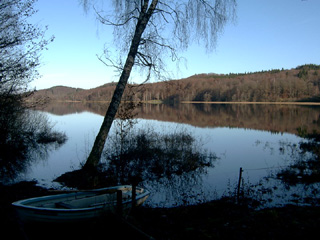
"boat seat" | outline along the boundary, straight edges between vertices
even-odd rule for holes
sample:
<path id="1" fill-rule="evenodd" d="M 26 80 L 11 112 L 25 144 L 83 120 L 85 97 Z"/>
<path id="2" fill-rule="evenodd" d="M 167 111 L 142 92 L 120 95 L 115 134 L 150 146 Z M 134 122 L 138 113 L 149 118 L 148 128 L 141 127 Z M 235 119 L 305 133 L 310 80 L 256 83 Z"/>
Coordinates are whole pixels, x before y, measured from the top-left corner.
<path id="1" fill-rule="evenodd" d="M 59 202 L 55 203 L 56 207 L 68 209 L 74 209 L 78 207 L 73 206 L 70 204 L 63 202 Z"/>

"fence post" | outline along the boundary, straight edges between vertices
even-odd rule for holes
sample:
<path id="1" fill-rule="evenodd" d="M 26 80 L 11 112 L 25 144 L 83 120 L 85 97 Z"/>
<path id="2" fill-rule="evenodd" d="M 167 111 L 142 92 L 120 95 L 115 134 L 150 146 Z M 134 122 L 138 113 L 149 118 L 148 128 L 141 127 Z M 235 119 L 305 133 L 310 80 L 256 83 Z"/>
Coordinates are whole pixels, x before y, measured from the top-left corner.
<path id="1" fill-rule="evenodd" d="M 134 209 L 136 205 L 136 184 L 134 184 L 136 183 L 132 184 L 132 209 Z"/>
<path id="2" fill-rule="evenodd" d="M 242 167 L 240 167 L 239 176 L 238 186 L 237 191 L 237 202 L 239 203 L 240 194 L 240 190 L 242 175 L 242 171 L 243 173 Z"/>
<path id="3" fill-rule="evenodd" d="M 122 215 L 122 190 L 117 190 L 117 210 L 116 208 L 117 214 Z"/>

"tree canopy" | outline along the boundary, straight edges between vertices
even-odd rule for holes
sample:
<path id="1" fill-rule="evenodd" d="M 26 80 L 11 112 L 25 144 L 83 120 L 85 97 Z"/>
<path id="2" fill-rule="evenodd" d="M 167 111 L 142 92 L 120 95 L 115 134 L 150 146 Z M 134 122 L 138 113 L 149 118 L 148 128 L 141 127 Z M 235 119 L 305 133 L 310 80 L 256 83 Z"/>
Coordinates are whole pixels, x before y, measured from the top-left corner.
<path id="1" fill-rule="evenodd" d="M 0 3 L 0 96 L 3 98 L 15 94 L 20 94 L 25 91 L 29 83 L 36 78 L 38 74 L 36 70 L 40 63 L 39 58 L 40 53 L 53 38 L 47 39 L 44 38 L 45 28 L 44 30 L 39 27 L 28 22 L 30 18 L 36 11 L 33 6 L 36 0 L 2 0 Z"/>
<path id="2" fill-rule="evenodd" d="M 208 53 L 212 52 L 216 45 L 218 38 L 227 22 L 235 19 L 236 5 L 236 0 L 215 0 L 211 1 L 193 0 L 176 1 L 172 0 L 167 1 L 117 0 L 111 1 L 110 6 L 101 1 L 95 0 L 81 0 L 86 11 L 93 9 L 96 14 L 98 20 L 104 25 L 113 26 L 113 36 L 114 40 L 112 44 L 108 44 L 100 58 L 107 66 L 115 67 L 121 73 L 128 53 L 129 51 L 136 27 L 139 22 L 139 18 L 144 11 L 153 9 L 151 7 L 154 3 L 155 7 L 145 29 L 140 39 L 138 52 L 134 63 L 134 67 L 141 75 L 145 74 L 143 79 L 148 80 L 152 77 L 157 80 L 164 78 L 167 71 L 166 66 L 166 62 L 170 59 L 175 62 L 180 59 L 179 52 L 187 50 L 190 45 L 194 43 L 203 45 Z"/>

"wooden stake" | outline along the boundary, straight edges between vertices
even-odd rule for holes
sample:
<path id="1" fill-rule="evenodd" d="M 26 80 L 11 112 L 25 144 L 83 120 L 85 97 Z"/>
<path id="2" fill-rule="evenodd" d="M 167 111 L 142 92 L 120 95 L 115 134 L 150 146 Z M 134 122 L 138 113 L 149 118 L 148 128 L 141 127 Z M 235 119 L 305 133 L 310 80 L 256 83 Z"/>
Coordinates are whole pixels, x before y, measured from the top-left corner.
<path id="1" fill-rule="evenodd" d="M 116 208 L 117 214 L 122 215 L 122 190 L 117 190 L 117 210 Z"/>
<path id="2" fill-rule="evenodd" d="M 132 209 L 134 209 L 136 205 L 136 184 L 133 184 L 132 187 Z"/>
<path id="3" fill-rule="evenodd" d="M 239 203 L 240 194 L 240 190 L 242 175 L 242 171 L 243 173 L 242 167 L 240 167 L 239 178 L 238 184 L 237 195 L 237 202 Z"/>

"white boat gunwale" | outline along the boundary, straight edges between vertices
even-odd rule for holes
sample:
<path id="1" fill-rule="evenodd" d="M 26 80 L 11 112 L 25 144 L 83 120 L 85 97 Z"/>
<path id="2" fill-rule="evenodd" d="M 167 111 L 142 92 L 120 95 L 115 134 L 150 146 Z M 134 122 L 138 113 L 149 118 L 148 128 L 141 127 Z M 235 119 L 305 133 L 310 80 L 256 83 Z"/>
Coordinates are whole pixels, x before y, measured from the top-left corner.
<path id="1" fill-rule="evenodd" d="M 101 210 L 108 205 L 112 207 L 116 205 L 116 201 L 107 202 L 99 203 L 93 206 L 85 207 L 66 208 L 48 207 L 34 206 L 29 204 L 43 201 L 48 200 L 52 201 L 69 197 L 70 198 L 75 198 L 75 201 L 79 197 L 87 195 L 90 195 L 87 197 L 95 197 L 99 195 L 110 194 L 105 191 L 109 191 L 114 193 L 118 190 L 125 190 L 132 189 L 132 186 L 128 185 L 123 185 L 121 186 L 109 187 L 105 188 L 90 190 L 79 191 L 75 192 L 44 196 L 25 199 L 14 202 L 12 205 L 18 209 L 28 210 L 33 211 L 38 214 L 45 215 L 64 213 L 89 212 L 95 210 Z M 137 195 L 136 202 L 148 196 L 151 193 L 147 190 L 142 188 L 137 187 L 137 192 L 142 191 L 142 193 Z M 133 201 L 129 196 L 127 199 L 123 199 L 122 204 L 124 205 L 129 204 Z M 84 199 L 83 197 L 78 199 Z"/>

